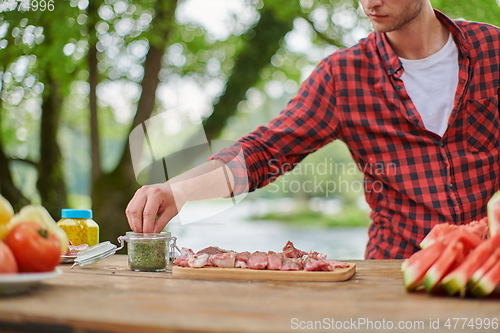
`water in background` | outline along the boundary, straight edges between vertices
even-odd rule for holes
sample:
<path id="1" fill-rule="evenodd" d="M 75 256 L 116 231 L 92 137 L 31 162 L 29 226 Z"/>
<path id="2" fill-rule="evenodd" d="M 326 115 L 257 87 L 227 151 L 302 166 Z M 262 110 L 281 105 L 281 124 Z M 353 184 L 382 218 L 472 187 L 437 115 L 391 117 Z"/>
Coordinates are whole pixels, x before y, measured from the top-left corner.
<path id="1" fill-rule="evenodd" d="M 366 243 L 368 238 L 366 228 L 315 228 L 299 227 L 284 223 L 269 221 L 249 221 L 248 218 L 254 213 L 257 206 L 254 201 L 243 201 L 228 209 L 220 212 L 220 205 L 226 205 L 215 202 L 204 202 L 190 203 L 183 208 L 182 215 L 182 222 L 177 218 L 168 223 L 167 230 L 178 238 L 177 243 L 179 247 L 188 247 L 196 251 L 209 246 L 217 246 L 224 249 L 238 251 L 280 251 L 288 240 L 292 241 L 297 248 L 306 251 L 315 251 L 327 254 L 330 259 L 363 259 Z M 188 221 L 195 221 L 206 216 L 211 216 L 198 222 L 186 223 Z M 259 203 L 258 207 L 262 207 L 262 203 Z"/>

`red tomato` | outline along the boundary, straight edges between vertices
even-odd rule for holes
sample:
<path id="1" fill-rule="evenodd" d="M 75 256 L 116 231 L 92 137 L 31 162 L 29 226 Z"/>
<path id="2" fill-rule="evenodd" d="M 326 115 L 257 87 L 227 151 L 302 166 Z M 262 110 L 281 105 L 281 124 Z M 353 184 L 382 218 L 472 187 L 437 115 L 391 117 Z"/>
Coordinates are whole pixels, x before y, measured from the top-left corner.
<path id="1" fill-rule="evenodd" d="M 17 273 L 18 271 L 18 266 L 16 262 L 15 258 L 12 252 L 8 246 L 2 241 L 0 241 L 0 274 L 10 274 Z"/>
<path id="2" fill-rule="evenodd" d="M 49 230 L 37 223 L 33 222 L 21 222 L 15 225 L 5 238 L 5 242 L 11 249 L 17 262 L 19 268 L 19 272 L 46 272 L 54 270 L 59 263 L 60 259 L 60 243 L 56 235 Z"/>

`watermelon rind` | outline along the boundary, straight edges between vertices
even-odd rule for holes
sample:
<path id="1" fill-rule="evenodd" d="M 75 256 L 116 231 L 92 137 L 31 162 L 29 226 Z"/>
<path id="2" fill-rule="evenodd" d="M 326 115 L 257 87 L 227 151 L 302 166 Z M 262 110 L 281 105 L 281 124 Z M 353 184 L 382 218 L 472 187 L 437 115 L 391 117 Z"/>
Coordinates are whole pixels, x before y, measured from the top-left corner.
<path id="1" fill-rule="evenodd" d="M 487 211 L 488 223 L 490 232 L 490 236 L 493 236 L 499 232 L 500 232 L 500 221 L 496 220 L 496 215 L 494 211 L 495 204 L 499 202 L 500 200 L 500 191 L 498 191 L 492 196 L 488 202 L 487 207 Z"/>
<path id="2" fill-rule="evenodd" d="M 404 272 L 408 266 L 409 260 L 407 259 L 405 260 L 404 260 L 401 266 L 401 271 Z"/>
<path id="3" fill-rule="evenodd" d="M 454 263 L 459 255 L 463 253 L 463 245 L 460 241 L 456 242 L 449 243 L 445 249 L 433 265 L 429 269 L 425 275 L 424 280 L 424 285 L 427 292 L 431 292 L 434 288 L 441 280 L 447 273 L 450 268 Z"/>
<path id="4" fill-rule="evenodd" d="M 436 242 L 441 240 L 442 237 L 456 230 L 457 226 L 449 223 L 441 223 L 443 224 L 438 224 L 434 226 L 431 230 L 424 238 L 419 244 L 420 249 L 424 249 L 430 246 Z"/>
<path id="5" fill-rule="evenodd" d="M 491 255 L 488 259 L 488 260 L 483 263 L 480 268 L 475 271 L 467 285 L 468 290 L 473 290 L 485 274 L 486 275 L 489 270 L 494 267 L 496 262 L 500 260 L 500 248 L 497 248 Z"/>
<path id="6" fill-rule="evenodd" d="M 404 285 L 407 291 L 413 291 L 422 285 L 425 274 L 438 258 L 446 247 L 443 243 L 438 242 L 433 244 L 428 248 L 419 251 L 415 253 L 409 258 L 404 261 L 402 265 L 403 279 Z"/>
<path id="7" fill-rule="evenodd" d="M 439 274 L 436 268 L 431 267 L 427 272 L 425 275 L 423 283 L 424 283 L 425 290 L 430 293 L 432 290 L 439 281 Z"/>
<path id="8" fill-rule="evenodd" d="M 451 225 L 447 224 L 440 224 L 435 226 L 419 245 L 422 248 L 428 248 L 433 244 L 437 242 L 442 242 L 447 244 L 453 242 L 460 240 L 464 246 L 467 252 L 475 248 L 482 243 L 482 239 L 478 235 L 473 232 L 471 232 L 462 226 Z"/>
<path id="9" fill-rule="evenodd" d="M 479 297 L 483 297 L 487 296 L 493 292 L 496 288 L 500 280 L 500 261 L 497 261 L 493 267 L 485 274 L 481 278 L 475 285 L 471 288 L 470 293 L 475 296 Z"/>
<path id="10" fill-rule="evenodd" d="M 473 296 L 480 297 L 484 297 L 489 295 L 495 290 L 496 286 L 489 281 L 482 281 L 482 278 L 470 291 L 470 292 Z"/>
<path id="11" fill-rule="evenodd" d="M 408 258 L 404 260 L 401 266 L 401 270 L 403 273 L 406 269 L 408 267 L 419 261 L 421 261 L 421 257 L 425 257 L 429 255 L 427 253 L 428 249 L 422 249 L 414 253 Z M 436 243 L 431 245 L 435 247 L 436 247 Z M 437 246 L 443 246 L 443 244 L 438 244 Z M 442 247 L 439 251 L 440 251 L 444 250 L 443 249 Z"/>
<path id="12" fill-rule="evenodd" d="M 417 271 L 413 268 L 411 266 L 406 268 L 403 272 L 403 280 L 404 286 L 407 291 L 413 291 L 418 288 L 422 281 L 417 275 Z"/>
<path id="13" fill-rule="evenodd" d="M 453 295 L 460 292 L 460 295 L 464 296 L 463 295 L 463 291 L 466 289 L 467 281 L 462 274 L 460 274 L 456 273 L 456 274 L 449 275 L 442 280 L 442 284 L 449 295 Z"/>
<path id="14" fill-rule="evenodd" d="M 442 279 L 442 283 L 447 292 L 451 295 L 453 295 L 459 292 L 462 296 L 465 295 L 467 283 L 472 277 L 475 272 L 489 259 L 496 248 L 500 247 L 500 234 L 497 235 L 483 242 L 476 248 L 471 251 L 463 262 L 450 273 Z"/>

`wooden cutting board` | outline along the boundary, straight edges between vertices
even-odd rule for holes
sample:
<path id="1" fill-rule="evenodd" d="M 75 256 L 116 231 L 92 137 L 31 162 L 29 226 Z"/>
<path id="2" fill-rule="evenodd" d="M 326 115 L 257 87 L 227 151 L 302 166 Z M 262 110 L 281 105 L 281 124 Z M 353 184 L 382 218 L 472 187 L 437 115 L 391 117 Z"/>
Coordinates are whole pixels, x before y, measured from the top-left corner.
<path id="1" fill-rule="evenodd" d="M 356 265 L 353 263 L 347 263 L 351 266 L 347 268 L 336 268 L 333 272 L 315 271 L 285 271 L 259 270 L 236 268 L 222 268 L 212 267 L 194 268 L 182 267 L 174 265 L 172 268 L 172 273 L 174 277 L 182 278 L 205 279 L 219 279 L 252 280 L 294 281 L 317 282 L 334 282 L 347 280 L 356 273 Z"/>

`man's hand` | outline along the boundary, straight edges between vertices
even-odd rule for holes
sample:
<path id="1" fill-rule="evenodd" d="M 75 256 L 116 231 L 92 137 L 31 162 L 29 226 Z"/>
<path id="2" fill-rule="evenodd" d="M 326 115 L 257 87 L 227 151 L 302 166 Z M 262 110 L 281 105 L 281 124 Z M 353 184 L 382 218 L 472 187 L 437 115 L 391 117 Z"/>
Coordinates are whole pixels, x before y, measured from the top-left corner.
<path id="1" fill-rule="evenodd" d="M 205 163 L 169 180 L 165 183 L 144 186 L 138 190 L 126 208 L 126 214 L 130 227 L 134 232 L 143 233 L 160 233 L 170 220 L 175 217 L 187 201 L 203 200 L 213 198 L 228 197 L 231 195 L 234 182 L 234 178 L 231 171 L 223 163 L 216 161 L 209 161 Z"/>
<path id="2" fill-rule="evenodd" d="M 172 218 L 176 216 L 184 204 L 185 201 L 180 194 L 175 194 L 169 182 L 159 184 L 147 185 L 140 188 L 129 203 L 126 209 L 126 214 L 130 227 L 134 232 L 143 233 L 160 233 L 166 225 Z"/>

